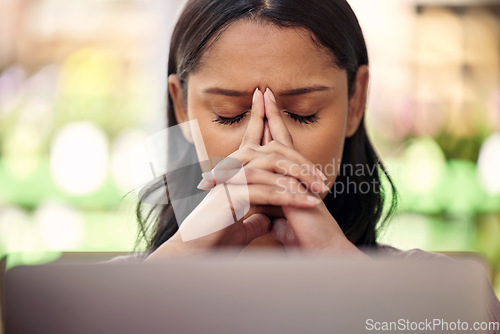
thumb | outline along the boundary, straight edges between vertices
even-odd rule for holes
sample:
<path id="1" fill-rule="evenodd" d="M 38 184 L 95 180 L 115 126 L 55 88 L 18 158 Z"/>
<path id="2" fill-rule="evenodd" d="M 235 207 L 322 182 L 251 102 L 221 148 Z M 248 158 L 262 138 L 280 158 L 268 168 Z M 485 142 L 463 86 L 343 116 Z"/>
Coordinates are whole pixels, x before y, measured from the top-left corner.
<path id="1" fill-rule="evenodd" d="M 286 246 L 298 246 L 298 241 L 293 231 L 288 223 L 286 219 L 280 218 L 273 221 L 271 233 L 274 238 L 282 243 Z"/>
<path id="2" fill-rule="evenodd" d="M 250 243 L 253 240 L 257 238 L 270 232 L 271 228 L 271 221 L 266 215 L 262 214 L 254 214 L 250 216 L 250 217 L 243 221 L 243 225 L 246 235 L 246 243 Z"/>

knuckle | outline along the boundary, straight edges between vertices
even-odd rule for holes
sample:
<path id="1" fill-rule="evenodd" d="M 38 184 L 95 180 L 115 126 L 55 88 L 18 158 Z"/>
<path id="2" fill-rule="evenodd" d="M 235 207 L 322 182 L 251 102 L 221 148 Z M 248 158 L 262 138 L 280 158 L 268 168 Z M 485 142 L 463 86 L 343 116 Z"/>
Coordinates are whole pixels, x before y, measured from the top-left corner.
<path id="1" fill-rule="evenodd" d="M 251 153 L 252 149 L 248 146 L 250 145 L 245 145 L 240 151 L 242 156 L 247 156 Z"/>
<path id="2" fill-rule="evenodd" d="M 270 160 L 274 161 L 278 159 L 279 155 L 275 152 L 271 152 L 273 153 L 269 153 L 267 156 Z"/>
<path id="3" fill-rule="evenodd" d="M 279 142 L 273 139 L 274 140 L 272 140 L 266 145 L 270 145 L 268 146 L 272 148 L 277 148 L 281 146 Z"/>
<path id="4" fill-rule="evenodd" d="M 244 167 L 245 175 L 247 179 L 248 180 L 249 180 L 253 179 L 256 175 L 256 173 L 257 171 L 253 168 Z"/>
<path id="5" fill-rule="evenodd" d="M 298 193 L 303 191 L 304 183 L 296 179 L 293 179 L 291 182 L 291 191 L 294 193 Z M 307 190 L 307 185 L 305 185 L 305 186 Z"/>
<path id="6" fill-rule="evenodd" d="M 254 155 L 252 154 L 256 151 L 249 145 L 246 145 L 240 149 L 239 152 L 239 156 L 240 160 L 244 160 L 247 161 Z"/>
<path id="7" fill-rule="evenodd" d="M 241 146 L 247 145 L 246 144 L 248 140 L 248 137 L 245 133 L 242 137 L 241 142 Z"/>
<path id="8" fill-rule="evenodd" d="M 279 161 L 285 160 L 284 159 L 283 155 L 282 155 L 278 153 L 274 152 L 270 154 L 269 153 L 269 157 L 271 161 L 272 161 L 277 165 Z"/>
<path id="9" fill-rule="evenodd" d="M 257 146 L 255 143 L 248 143 L 246 144 L 245 145 L 245 149 L 249 150 L 254 151 Z"/>

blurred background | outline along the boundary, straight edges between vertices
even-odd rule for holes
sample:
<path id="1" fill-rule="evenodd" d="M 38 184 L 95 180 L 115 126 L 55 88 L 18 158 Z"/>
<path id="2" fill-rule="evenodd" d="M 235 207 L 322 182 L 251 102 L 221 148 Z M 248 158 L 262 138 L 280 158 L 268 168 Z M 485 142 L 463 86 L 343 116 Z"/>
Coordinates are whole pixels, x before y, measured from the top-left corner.
<path id="1" fill-rule="evenodd" d="M 129 251 L 133 249 L 136 233 L 135 207 L 137 199 L 134 189 L 129 150 L 149 135 L 165 127 L 164 115 L 167 48 L 171 31 L 184 0 L 0 0 L 0 257 L 10 253 L 9 266 L 21 263 L 43 263 L 69 251 Z M 371 84 L 367 118 L 368 130 L 400 193 L 400 204 L 397 216 L 382 231 L 379 241 L 404 249 L 419 248 L 431 251 L 472 251 L 485 255 L 495 275 L 496 292 L 500 294 L 500 0 L 350 0 L 365 33 L 370 55 Z"/>

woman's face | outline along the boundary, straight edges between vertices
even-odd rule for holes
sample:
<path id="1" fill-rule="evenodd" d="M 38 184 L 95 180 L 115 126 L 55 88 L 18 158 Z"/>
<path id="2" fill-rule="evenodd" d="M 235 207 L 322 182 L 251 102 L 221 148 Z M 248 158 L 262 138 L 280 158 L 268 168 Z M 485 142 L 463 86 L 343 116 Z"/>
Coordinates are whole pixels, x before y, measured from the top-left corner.
<path id="1" fill-rule="evenodd" d="M 300 28 L 279 28 L 274 25 L 245 20 L 240 20 L 229 26 L 205 52 L 197 70 L 188 76 L 187 101 L 182 101 L 178 82 L 170 79 L 169 86 L 174 102 L 178 122 L 197 119 L 209 157 L 225 157 L 238 149 L 249 119 L 253 93 L 257 87 L 263 92 L 268 88 L 273 91 L 284 123 L 292 136 L 295 150 L 318 166 L 328 177 L 328 185 L 332 186 L 337 174 L 336 167 L 341 158 L 345 137 L 353 134 L 357 128 L 363 113 L 368 75 L 366 71 L 361 94 L 355 94 L 349 101 L 347 76 L 346 71 L 336 67 L 330 53 L 316 44 L 308 31 Z M 359 82 L 357 78 L 356 91 Z"/>

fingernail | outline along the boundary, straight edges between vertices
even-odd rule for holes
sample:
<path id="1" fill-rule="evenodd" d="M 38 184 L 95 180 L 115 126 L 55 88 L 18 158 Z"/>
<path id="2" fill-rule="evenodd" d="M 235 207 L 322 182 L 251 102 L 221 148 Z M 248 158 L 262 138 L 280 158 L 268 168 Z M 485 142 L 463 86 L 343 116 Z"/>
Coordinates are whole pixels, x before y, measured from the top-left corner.
<path id="1" fill-rule="evenodd" d="M 304 197 L 306 198 L 306 202 L 310 204 L 317 205 L 323 201 L 319 198 L 313 196 L 307 195 Z"/>
<path id="2" fill-rule="evenodd" d="M 229 157 L 227 157 L 214 167 L 214 170 L 218 171 L 222 170 L 226 170 L 239 169 L 243 167 L 243 163 L 239 160 L 235 158 Z"/>
<path id="3" fill-rule="evenodd" d="M 308 166 L 308 169 L 311 173 L 313 175 L 317 178 L 319 179 L 317 180 L 323 181 L 323 182 L 327 180 L 323 173 L 316 167 L 313 166 L 313 167 Z"/>
<path id="4" fill-rule="evenodd" d="M 252 103 L 255 103 L 257 97 L 258 91 L 259 93 L 259 89 L 258 86 L 254 92 L 252 100 Z"/>
<path id="5" fill-rule="evenodd" d="M 201 174 L 203 179 L 207 181 L 208 182 L 213 182 L 213 171 L 208 171 L 210 172 L 205 172 Z"/>
<path id="6" fill-rule="evenodd" d="M 212 184 L 208 181 L 204 179 L 203 178 L 199 184 L 198 184 L 197 188 L 201 190 L 206 190 L 210 189 L 213 184 Z"/>
<path id="7" fill-rule="evenodd" d="M 272 101 L 276 103 L 276 100 L 274 95 L 270 89 L 268 88 L 267 87 L 266 92 Z"/>
<path id="8" fill-rule="evenodd" d="M 323 181 L 326 181 L 327 179 L 327 177 L 325 175 L 319 168 L 315 167 L 315 169 L 318 173 L 318 175 L 321 179 L 322 178 Z"/>

